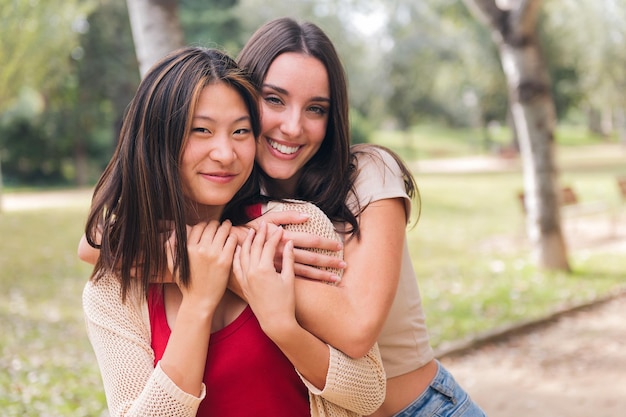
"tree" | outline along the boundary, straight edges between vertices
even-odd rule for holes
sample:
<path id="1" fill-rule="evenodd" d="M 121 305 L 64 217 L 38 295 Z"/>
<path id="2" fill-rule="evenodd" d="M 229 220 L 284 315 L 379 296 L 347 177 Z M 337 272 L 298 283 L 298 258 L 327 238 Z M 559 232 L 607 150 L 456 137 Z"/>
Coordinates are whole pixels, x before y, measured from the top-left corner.
<path id="1" fill-rule="evenodd" d="M 178 11 L 178 0 L 127 0 L 129 15 L 134 43 L 140 71 L 142 77 L 154 63 L 171 51 L 183 46 L 184 38 Z"/>
<path id="2" fill-rule="evenodd" d="M 71 52 L 76 47 L 79 30 L 75 24 L 87 12 L 94 6 L 90 0 L 52 0 L 46 1 L 0 0 L 0 37 L 2 44 L 0 51 L 0 114 L 4 114 L 14 103 L 24 89 L 38 90 L 51 85 L 58 81 L 66 71 Z M 2 193 L 2 177 L 0 173 L 0 210 Z"/>
<path id="3" fill-rule="evenodd" d="M 523 166 L 524 188 L 527 226 L 527 233 L 533 249 L 533 254 L 538 266 L 548 269 L 561 270 L 570 270 L 561 226 L 554 155 L 555 151 L 554 132 L 556 121 L 555 108 L 551 93 L 550 80 L 541 53 L 536 31 L 537 22 L 541 7 L 541 0 L 463 0 L 469 9 L 490 28 L 493 38 L 497 45 L 507 82 L 511 112 L 518 138 Z"/>

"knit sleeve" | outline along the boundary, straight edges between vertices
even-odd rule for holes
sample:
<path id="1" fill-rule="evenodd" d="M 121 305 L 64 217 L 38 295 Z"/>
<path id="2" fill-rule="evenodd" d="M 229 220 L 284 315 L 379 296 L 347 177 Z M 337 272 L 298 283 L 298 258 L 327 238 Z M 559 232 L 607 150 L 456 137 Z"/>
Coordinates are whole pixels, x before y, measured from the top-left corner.
<path id="1" fill-rule="evenodd" d="M 329 345 L 330 357 L 329 368 L 324 389 L 320 390 L 300 375 L 309 390 L 311 405 L 312 416 L 344 417 L 362 415 L 369 415 L 379 408 L 385 398 L 386 377 L 379 351 L 378 345 L 374 345 L 365 357 L 354 359 Z M 285 201 L 281 202 L 269 202 L 267 210 L 294 210 L 310 214 L 309 220 L 303 224 L 284 225 L 285 229 L 315 234 L 323 237 L 340 240 L 331 222 L 319 208 L 312 204 L 299 201 Z M 316 251 L 336 256 L 343 257 L 343 251 L 334 252 L 311 249 Z M 337 275 L 342 276 L 343 270 L 334 270 Z"/>
<path id="2" fill-rule="evenodd" d="M 100 369 L 109 410 L 110 416 L 194 417 L 199 405 L 205 394 L 204 388 L 199 398 L 182 391 L 161 369 L 160 364 L 154 365 L 154 356 L 150 341 L 150 330 L 146 304 L 143 300 L 142 295 L 135 291 L 129 292 L 126 302 L 122 303 L 118 278 L 112 275 L 105 275 L 95 282 L 90 280 L 83 290 L 83 306 L 88 336 L 93 348 Z"/>
<path id="3" fill-rule="evenodd" d="M 355 360 L 329 345 L 331 354 L 325 388 L 321 391 L 301 376 L 308 389 L 311 403 L 316 405 L 312 409 L 312 416 L 343 417 L 365 415 L 371 414 L 378 409 L 384 400 L 386 391 L 386 377 L 377 343 L 370 350 L 364 357 Z"/>

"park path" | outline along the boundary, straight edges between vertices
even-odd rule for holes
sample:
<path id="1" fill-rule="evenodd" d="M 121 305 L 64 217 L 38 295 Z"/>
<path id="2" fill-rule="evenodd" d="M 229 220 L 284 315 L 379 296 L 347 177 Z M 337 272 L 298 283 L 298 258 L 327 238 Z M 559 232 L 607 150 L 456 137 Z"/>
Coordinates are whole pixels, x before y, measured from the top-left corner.
<path id="1" fill-rule="evenodd" d="M 626 415 L 626 291 L 608 299 L 562 315 L 539 326 L 533 326 L 526 332 L 518 332 L 502 339 L 485 344 L 457 355 L 444 356 L 440 359 L 490 417 L 622 417 Z"/>

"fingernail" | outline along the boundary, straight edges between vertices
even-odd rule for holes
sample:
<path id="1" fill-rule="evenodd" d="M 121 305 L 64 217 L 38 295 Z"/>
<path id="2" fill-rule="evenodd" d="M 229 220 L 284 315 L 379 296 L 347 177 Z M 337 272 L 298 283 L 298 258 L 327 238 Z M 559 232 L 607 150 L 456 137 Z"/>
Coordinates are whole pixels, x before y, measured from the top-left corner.
<path id="1" fill-rule="evenodd" d="M 331 275 L 331 279 L 334 283 L 338 283 L 341 282 L 341 277 L 340 277 L 337 275 Z"/>
<path id="2" fill-rule="evenodd" d="M 338 268 L 343 269 L 345 269 L 347 265 L 348 264 L 344 261 L 341 261 L 338 266 Z"/>
<path id="3" fill-rule="evenodd" d="M 310 218 L 310 214 L 308 213 L 301 213 L 303 212 L 299 213 L 299 217 L 308 219 Z"/>

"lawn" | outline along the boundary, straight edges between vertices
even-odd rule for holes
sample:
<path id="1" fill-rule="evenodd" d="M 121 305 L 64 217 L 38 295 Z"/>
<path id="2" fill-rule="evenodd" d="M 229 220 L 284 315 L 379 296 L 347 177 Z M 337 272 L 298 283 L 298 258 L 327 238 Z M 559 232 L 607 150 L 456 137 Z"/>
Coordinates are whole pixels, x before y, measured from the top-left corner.
<path id="1" fill-rule="evenodd" d="M 422 294 L 433 344 L 439 348 L 450 342 L 472 337 L 501 326 L 542 317 L 565 306 L 583 303 L 626 287 L 626 258 L 623 251 L 613 251 L 596 244 L 575 246 L 569 252 L 573 273 L 548 273 L 537 270 L 529 260 L 529 250 L 524 237 L 522 216 L 514 193 L 521 187 L 521 174 L 517 172 L 486 174 L 440 174 L 416 173 L 422 200 L 422 213 L 418 223 L 408 231 L 408 239 Z M 81 291 L 91 269 L 78 261 L 75 254 L 87 207 L 70 207 L 55 210 L 9 211 L 0 214 L 0 364 L 0 407 L 3 416 L 104 416 L 105 403 L 99 374 L 92 351 L 85 334 L 81 306 Z M 619 205 L 612 183 L 616 174 L 626 174 L 623 154 L 602 148 L 569 147 L 559 154 L 562 181 L 572 185 L 587 199 L 607 201 L 613 208 Z M 617 234 L 626 240 L 626 207 L 621 206 Z M 601 225 L 608 218 L 601 214 L 593 219 Z M 428 145 L 436 149 L 444 141 Z"/>

